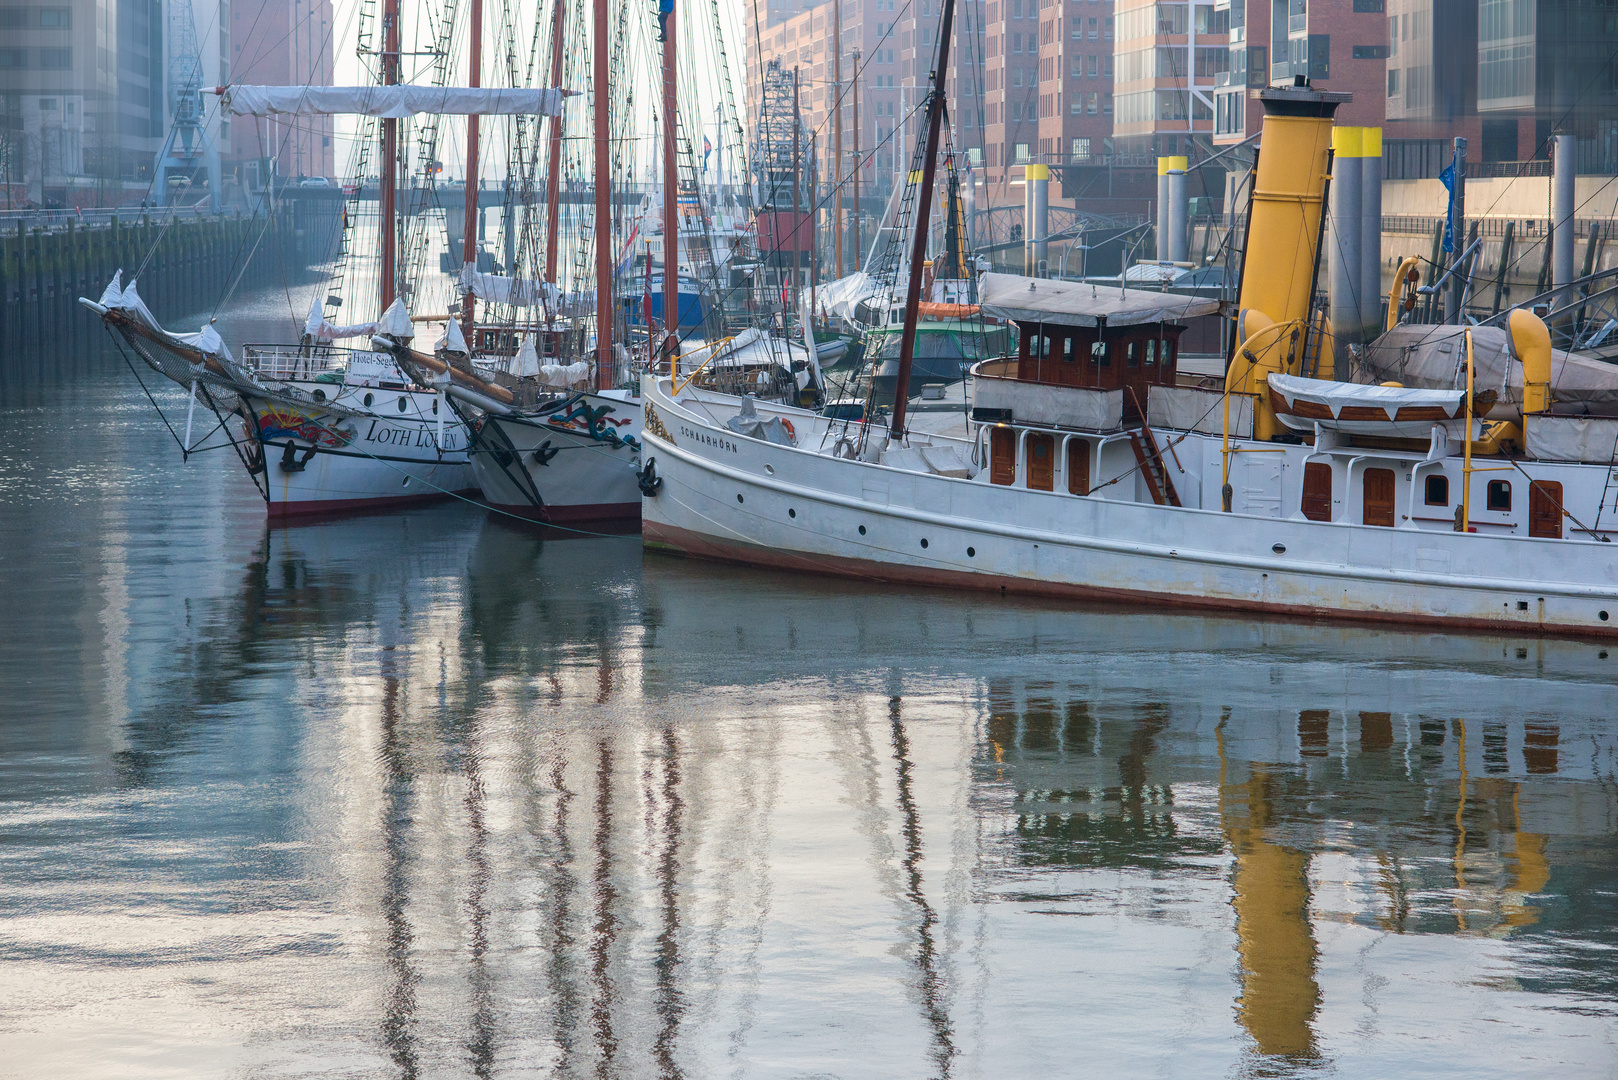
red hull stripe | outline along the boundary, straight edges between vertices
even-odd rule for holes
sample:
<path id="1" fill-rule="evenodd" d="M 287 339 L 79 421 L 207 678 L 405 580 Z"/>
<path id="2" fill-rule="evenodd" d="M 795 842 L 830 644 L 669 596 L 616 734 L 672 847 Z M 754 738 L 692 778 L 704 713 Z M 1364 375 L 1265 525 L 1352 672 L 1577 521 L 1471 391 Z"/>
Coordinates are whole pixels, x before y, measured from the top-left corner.
<path id="1" fill-rule="evenodd" d="M 268 504 L 268 513 L 273 517 L 336 513 L 401 506 L 449 498 L 452 493 L 429 491 L 421 494 L 349 499 L 308 500 L 291 502 L 279 502 L 273 501 Z M 475 488 L 453 493 L 479 499 L 480 492 Z"/>
<path id="2" fill-rule="evenodd" d="M 530 520 L 559 523 L 598 522 L 630 520 L 639 520 L 641 513 L 641 502 L 636 501 L 619 504 L 588 504 L 567 506 L 547 505 L 541 509 L 528 504 L 489 504 L 493 509 Z"/>
<path id="3" fill-rule="evenodd" d="M 1605 639 L 1618 637 L 1618 629 L 1516 623 L 1474 618 L 1389 613 L 1329 608 L 1308 609 L 1260 602 L 1090 586 L 822 555 L 803 555 L 737 542 L 723 541 L 669 525 L 647 521 L 643 523 L 643 543 L 649 548 L 695 557 L 822 575 L 829 573 L 854 578 L 900 584 L 1013 593 L 1048 599 L 1063 599 L 1167 608 L 1186 608 L 1210 611 L 1255 613 L 1298 621 L 1336 620 L 1369 623 L 1442 627 L 1449 630 L 1472 630 L 1507 636 Z"/>

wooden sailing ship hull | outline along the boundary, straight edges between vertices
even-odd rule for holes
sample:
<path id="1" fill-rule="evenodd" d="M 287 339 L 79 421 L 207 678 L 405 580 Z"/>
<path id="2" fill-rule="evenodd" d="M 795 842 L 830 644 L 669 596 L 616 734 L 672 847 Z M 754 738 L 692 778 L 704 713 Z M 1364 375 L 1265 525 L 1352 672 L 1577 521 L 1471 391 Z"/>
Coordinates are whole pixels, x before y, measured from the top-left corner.
<path id="1" fill-rule="evenodd" d="M 471 454 L 473 472 L 487 503 L 504 512 L 552 523 L 638 520 L 642 508 L 636 468 L 640 460 L 641 412 L 638 398 L 621 391 L 615 395 L 581 393 L 555 412 L 536 417 L 488 415 L 484 420 Z"/>
<path id="2" fill-rule="evenodd" d="M 373 399 L 395 403 L 399 416 L 329 412 L 297 399 L 242 394 L 241 414 L 249 419 L 248 432 L 259 450 L 251 462 L 262 467 L 269 513 L 273 516 L 343 512 L 418 503 L 476 491 L 477 486 L 468 461 L 466 428 L 452 412 L 447 412 L 441 429 L 434 411 L 438 395 L 413 389 L 372 391 Z M 333 390 L 329 384 L 288 385 L 308 393 Z"/>
<path id="3" fill-rule="evenodd" d="M 662 485 L 643 509 L 643 535 L 649 548 L 758 565 L 924 585 L 1014 592 L 1029 595 L 1544 634 L 1618 636 L 1618 549 L 1611 544 L 1367 525 L 1185 507 L 1040 490 L 919 472 L 837 456 L 815 449 L 836 439 L 812 413 L 760 405 L 757 414 L 791 418 L 800 449 L 740 437 L 709 418 L 733 415 L 740 401 L 706 393 L 696 408 L 675 401 L 666 379 L 646 389 L 646 452 Z M 1218 438 L 1192 433 L 1179 449 L 1182 460 L 1218 460 Z"/>

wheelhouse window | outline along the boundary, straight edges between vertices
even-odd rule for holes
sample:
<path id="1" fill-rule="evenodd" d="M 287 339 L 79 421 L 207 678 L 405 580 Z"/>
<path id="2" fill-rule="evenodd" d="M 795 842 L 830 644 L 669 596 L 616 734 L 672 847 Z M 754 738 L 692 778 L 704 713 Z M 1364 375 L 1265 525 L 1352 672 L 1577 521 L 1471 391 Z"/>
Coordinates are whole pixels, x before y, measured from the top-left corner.
<path id="1" fill-rule="evenodd" d="M 1137 341 L 1131 341 L 1127 343 L 1126 360 L 1126 366 L 1130 368 L 1135 368 L 1139 366 L 1140 360 L 1140 351 L 1141 343 Z"/>
<path id="2" fill-rule="evenodd" d="M 1449 480 L 1447 476 L 1441 475 L 1429 475 L 1425 481 L 1425 501 L 1427 506 L 1449 506 Z"/>
<path id="3" fill-rule="evenodd" d="M 1108 343 L 1104 341 L 1096 341 L 1091 344 L 1091 360 L 1097 367 L 1106 367 L 1110 366 Z"/>
<path id="4" fill-rule="evenodd" d="M 1492 480 L 1487 484 L 1486 501 L 1486 506 L 1489 511 L 1510 512 L 1512 508 L 1512 492 L 1510 482 L 1505 480 Z"/>

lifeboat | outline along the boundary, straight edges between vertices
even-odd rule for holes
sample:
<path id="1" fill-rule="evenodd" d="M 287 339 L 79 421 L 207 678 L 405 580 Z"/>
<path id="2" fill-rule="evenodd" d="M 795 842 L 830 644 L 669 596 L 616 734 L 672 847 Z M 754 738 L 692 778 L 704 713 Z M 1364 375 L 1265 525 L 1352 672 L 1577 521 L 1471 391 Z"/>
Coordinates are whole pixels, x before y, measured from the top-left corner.
<path id="1" fill-rule="evenodd" d="M 1465 391 L 1457 389 L 1425 389 L 1349 383 L 1272 373 L 1267 380 L 1272 406 L 1278 419 L 1287 427 L 1300 432 L 1314 431 L 1315 426 L 1348 434 L 1427 440 L 1434 425 L 1465 418 Z"/>

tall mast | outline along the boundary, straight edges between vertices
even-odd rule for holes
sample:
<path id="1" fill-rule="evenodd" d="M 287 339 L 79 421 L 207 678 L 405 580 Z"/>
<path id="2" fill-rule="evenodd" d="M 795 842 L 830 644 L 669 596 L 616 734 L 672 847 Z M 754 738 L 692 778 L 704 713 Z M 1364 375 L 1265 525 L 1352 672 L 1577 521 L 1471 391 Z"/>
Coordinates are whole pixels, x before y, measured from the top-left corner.
<path id="1" fill-rule="evenodd" d="M 559 221 L 559 200 L 560 162 L 562 142 L 562 112 L 550 120 L 547 184 L 547 223 L 548 231 L 546 247 L 545 280 L 554 286 L 557 276 Z M 555 0 L 553 15 L 551 67 L 551 86 L 561 86 L 565 0 Z"/>
<path id="2" fill-rule="evenodd" d="M 679 325 L 678 294 L 678 258 L 677 137 L 676 70 L 677 5 L 671 5 L 664 18 L 662 105 L 663 117 L 663 238 L 664 333 L 677 333 Z"/>
<path id="3" fill-rule="evenodd" d="M 479 115 L 473 114 L 467 117 L 466 175 L 463 244 L 463 265 L 471 264 L 475 272 L 477 260 L 476 230 L 479 207 Z M 469 87 L 481 87 L 482 0 L 470 0 L 470 34 Z M 462 322 L 469 349 L 473 347 L 475 305 L 476 300 L 474 291 L 469 287 L 464 293 L 462 307 Z M 511 206 L 507 204 L 502 212 L 511 213 Z"/>
<path id="4" fill-rule="evenodd" d="M 592 67 L 594 103 L 594 170 L 595 174 L 594 231 L 596 270 L 597 389 L 611 388 L 613 369 L 612 337 L 613 333 L 611 182 L 608 14 L 608 0 L 593 0 L 594 37 Z"/>
<path id="5" fill-rule="evenodd" d="M 791 290 L 794 304 L 797 296 L 800 264 L 801 195 L 800 182 L 802 170 L 799 71 L 795 65 L 792 72 L 793 96 L 792 139 L 792 196 L 793 204 L 792 253 Z M 786 304 L 783 296 L 783 328 L 790 328 L 792 307 Z"/>
<path id="6" fill-rule="evenodd" d="M 914 346 L 927 237 L 930 220 L 937 154 L 945 96 L 944 89 L 952 31 L 954 0 L 944 0 L 941 22 L 938 64 L 932 75 L 932 87 L 927 104 L 927 133 L 921 185 L 918 193 L 917 212 L 912 219 L 913 239 L 894 403 L 890 433 L 892 440 L 902 439 L 908 401 L 908 384 L 913 362 Z"/>
<path id="7" fill-rule="evenodd" d="M 854 236 L 853 240 L 854 268 L 856 272 L 860 270 L 860 253 L 862 249 L 862 218 L 860 204 L 860 184 L 863 162 L 861 155 L 861 132 L 859 116 L 859 87 L 861 50 L 855 49 L 852 53 L 855 72 L 852 82 L 852 124 L 854 140 L 854 167 L 852 185 L 854 209 Z"/>
<path id="8" fill-rule="evenodd" d="M 380 223 L 382 255 L 380 294 L 380 310 L 385 312 L 395 299 L 396 283 L 396 210 L 397 182 L 396 169 L 398 152 L 397 135 L 397 118 L 383 118 L 382 123 L 382 159 L 380 173 Z M 383 31 L 382 81 L 386 86 L 398 83 L 400 52 L 399 0 L 383 0 Z"/>
<path id="9" fill-rule="evenodd" d="M 842 97 L 841 61 L 842 37 L 841 14 L 842 0 L 837 0 L 833 5 L 833 25 L 835 46 L 833 50 L 833 92 L 832 99 L 835 110 L 833 121 L 833 167 L 831 171 L 836 185 L 836 205 L 834 238 L 835 252 L 835 268 L 834 278 L 840 278 L 845 272 L 843 250 L 845 219 L 844 196 L 842 180 L 845 166 L 842 148 Z"/>

